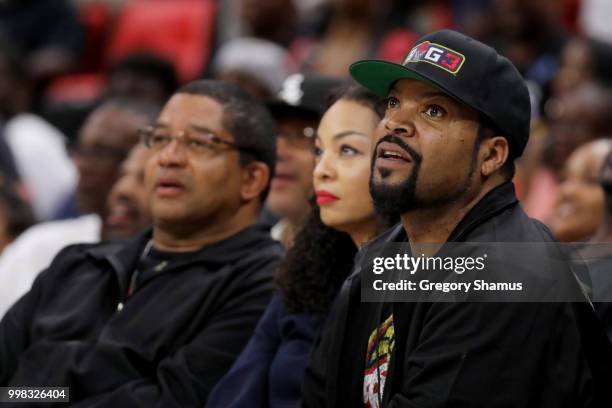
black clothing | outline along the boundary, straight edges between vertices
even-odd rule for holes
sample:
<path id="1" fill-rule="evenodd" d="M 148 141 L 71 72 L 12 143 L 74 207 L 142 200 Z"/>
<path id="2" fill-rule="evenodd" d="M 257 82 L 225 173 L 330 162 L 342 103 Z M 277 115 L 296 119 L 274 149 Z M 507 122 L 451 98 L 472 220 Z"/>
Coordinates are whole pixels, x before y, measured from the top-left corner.
<path id="1" fill-rule="evenodd" d="M 143 278 L 130 297 L 127 293 L 132 274 L 151 235 L 150 231 L 126 243 L 83 244 L 66 247 L 36 280 L 31 290 L 11 308 L 0 323 L 0 386 L 69 386 L 71 406 L 104 407 L 203 406 L 212 387 L 226 372 L 249 339 L 273 292 L 272 273 L 283 253 L 281 246 L 270 238 L 266 229 L 256 224 L 225 240 L 205 247 L 188 259 L 179 256 L 158 271 Z"/>
<path id="2" fill-rule="evenodd" d="M 561 408 L 566 407 L 612 407 L 609 390 L 612 379 L 612 361 L 609 343 L 589 303 L 484 303 L 480 302 L 360 303 L 360 264 L 357 260 L 355 270 L 342 287 L 329 324 L 313 353 L 303 387 L 303 407 L 363 407 L 364 371 L 368 334 L 387 317 L 384 308 L 391 305 L 394 328 L 394 345 L 381 398 L 382 407 L 517 407 Z M 469 212 L 450 235 L 448 242 L 545 242 L 554 240 L 547 228 L 524 213 L 517 200 L 512 183 L 505 183 L 489 193 Z M 370 252 L 390 242 L 403 242 L 408 239 L 401 225 L 384 234 L 368 246 Z"/>
<path id="3" fill-rule="evenodd" d="M 591 281 L 591 285 L 593 293 L 593 300 L 596 313 L 606 328 L 608 337 L 612 342 L 612 256 L 607 256 L 588 264 Z"/>
<path id="4" fill-rule="evenodd" d="M 264 207 L 261 213 L 261 215 L 259 219 L 259 223 L 266 227 L 269 231 L 277 223 L 279 222 L 281 218 L 277 215 L 272 212 L 268 207 Z"/>
<path id="5" fill-rule="evenodd" d="M 198 255 L 199 251 L 183 252 L 170 252 L 157 250 L 152 245 L 152 241 L 149 241 L 142 254 L 141 258 L 137 264 L 130 281 L 130 287 L 128 287 L 128 294 L 135 291 L 147 280 L 180 262 L 188 262 Z"/>

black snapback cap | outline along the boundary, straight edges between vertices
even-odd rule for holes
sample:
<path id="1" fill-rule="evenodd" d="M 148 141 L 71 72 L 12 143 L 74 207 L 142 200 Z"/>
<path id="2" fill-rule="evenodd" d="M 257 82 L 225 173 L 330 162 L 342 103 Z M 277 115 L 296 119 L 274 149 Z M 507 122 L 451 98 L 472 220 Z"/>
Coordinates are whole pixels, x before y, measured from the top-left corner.
<path id="1" fill-rule="evenodd" d="M 307 73 L 299 73 L 288 76 L 283 83 L 282 88 L 275 99 L 267 105 L 274 117 L 289 115 L 309 115 L 319 117 L 327 110 L 327 99 L 331 90 L 340 86 L 344 83 L 342 79 L 338 78 L 315 74 Z"/>
<path id="2" fill-rule="evenodd" d="M 445 93 L 486 116 L 508 140 L 511 158 L 520 157 L 529 139 L 531 105 L 529 94 L 525 83 L 519 72 L 508 59 L 498 54 L 493 48 L 459 32 L 448 30 L 441 30 L 426 35 L 419 39 L 401 64 L 378 60 L 366 60 L 353 63 L 350 67 L 350 73 L 357 82 L 380 96 L 386 96 L 395 82 L 401 79 L 413 79 L 425 82 L 440 89 Z"/>

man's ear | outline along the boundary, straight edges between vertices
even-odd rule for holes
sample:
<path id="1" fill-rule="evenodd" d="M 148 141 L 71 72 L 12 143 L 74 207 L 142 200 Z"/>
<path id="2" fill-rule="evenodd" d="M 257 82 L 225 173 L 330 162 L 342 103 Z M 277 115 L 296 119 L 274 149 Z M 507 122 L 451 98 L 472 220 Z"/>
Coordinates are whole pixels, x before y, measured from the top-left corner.
<path id="1" fill-rule="evenodd" d="M 246 202 L 258 198 L 268 185 L 270 181 L 270 169 L 264 162 L 254 161 L 242 166 L 242 172 L 243 176 L 241 190 L 241 199 Z"/>
<path id="2" fill-rule="evenodd" d="M 502 136 L 494 136 L 483 140 L 481 144 L 480 150 L 483 160 L 481 167 L 481 172 L 482 176 L 487 177 L 499 170 L 505 163 L 508 159 L 509 153 L 509 147 L 507 139 Z"/>

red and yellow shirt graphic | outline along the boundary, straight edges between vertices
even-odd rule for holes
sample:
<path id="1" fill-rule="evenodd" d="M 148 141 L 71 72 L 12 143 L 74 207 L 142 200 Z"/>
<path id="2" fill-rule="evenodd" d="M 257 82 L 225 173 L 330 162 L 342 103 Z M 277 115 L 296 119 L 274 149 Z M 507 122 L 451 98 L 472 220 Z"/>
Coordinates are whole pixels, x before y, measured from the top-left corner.
<path id="1" fill-rule="evenodd" d="M 393 319 L 392 313 L 387 319 L 372 332 L 369 338 L 366 359 L 366 364 L 363 387 L 363 399 L 366 408 L 379 408 L 382 400 L 384 387 L 390 361 L 395 342 Z"/>

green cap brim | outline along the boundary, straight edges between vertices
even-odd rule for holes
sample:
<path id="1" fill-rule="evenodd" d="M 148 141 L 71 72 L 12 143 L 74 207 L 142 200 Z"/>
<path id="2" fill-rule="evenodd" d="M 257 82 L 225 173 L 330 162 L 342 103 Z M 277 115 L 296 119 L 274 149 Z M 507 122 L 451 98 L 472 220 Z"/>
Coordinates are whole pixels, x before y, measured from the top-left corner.
<path id="1" fill-rule="evenodd" d="M 380 60 L 364 60 L 353 63 L 349 68 L 351 76 L 360 84 L 377 95 L 382 96 L 387 96 L 391 87 L 397 80 L 404 79 L 412 79 L 424 82 L 439 89 L 441 87 L 423 76 L 399 64 Z"/>

